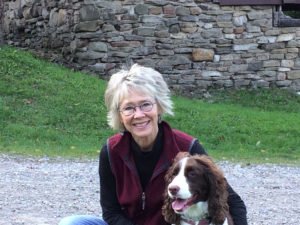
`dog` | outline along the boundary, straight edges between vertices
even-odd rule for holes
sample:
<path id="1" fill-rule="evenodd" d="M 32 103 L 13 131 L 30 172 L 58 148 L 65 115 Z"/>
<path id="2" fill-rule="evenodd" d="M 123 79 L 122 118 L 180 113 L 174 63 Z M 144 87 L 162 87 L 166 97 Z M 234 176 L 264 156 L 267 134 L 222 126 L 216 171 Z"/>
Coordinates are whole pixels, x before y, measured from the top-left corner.
<path id="1" fill-rule="evenodd" d="M 191 155 L 186 152 L 179 152 L 175 158 L 165 177 L 166 184 L 166 188 L 164 196 L 164 204 L 162 208 L 162 213 L 166 221 L 171 224 L 180 225 L 233 225 L 232 219 L 229 213 L 229 209 L 227 201 L 228 199 L 227 182 L 222 172 L 208 156 L 204 155 Z"/>

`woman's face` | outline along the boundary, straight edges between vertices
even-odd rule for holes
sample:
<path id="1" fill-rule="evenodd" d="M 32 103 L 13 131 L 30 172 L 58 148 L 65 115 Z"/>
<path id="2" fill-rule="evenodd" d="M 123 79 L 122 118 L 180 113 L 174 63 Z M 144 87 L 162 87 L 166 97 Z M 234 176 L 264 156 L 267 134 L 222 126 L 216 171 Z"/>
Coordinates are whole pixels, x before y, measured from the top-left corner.
<path id="1" fill-rule="evenodd" d="M 143 93 L 135 91 L 130 91 L 128 95 L 121 101 L 120 108 L 120 117 L 123 124 L 127 131 L 131 133 L 135 141 L 138 143 L 143 150 L 152 146 L 154 142 L 158 132 L 158 119 L 159 111 L 158 106 L 153 98 L 148 96 Z M 134 109 L 132 114 L 128 116 L 128 111 L 132 110 Z M 154 103 L 152 109 L 151 108 L 152 103 Z M 143 107 L 137 107 L 141 105 Z"/>

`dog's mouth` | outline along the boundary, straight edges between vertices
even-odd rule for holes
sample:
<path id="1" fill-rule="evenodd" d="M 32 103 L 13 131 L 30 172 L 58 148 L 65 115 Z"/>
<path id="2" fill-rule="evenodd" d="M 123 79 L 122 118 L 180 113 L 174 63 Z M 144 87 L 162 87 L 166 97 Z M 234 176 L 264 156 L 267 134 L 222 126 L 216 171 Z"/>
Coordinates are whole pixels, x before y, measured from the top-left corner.
<path id="1" fill-rule="evenodd" d="M 179 212 L 185 211 L 184 210 L 192 205 L 197 202 L 197 197 L 198 199 L 197 195 L 193 195 L 193 196 L 187 199 L 175 198 L 175 199 L 172 203 L 172 207 L 174 211 Z"/>

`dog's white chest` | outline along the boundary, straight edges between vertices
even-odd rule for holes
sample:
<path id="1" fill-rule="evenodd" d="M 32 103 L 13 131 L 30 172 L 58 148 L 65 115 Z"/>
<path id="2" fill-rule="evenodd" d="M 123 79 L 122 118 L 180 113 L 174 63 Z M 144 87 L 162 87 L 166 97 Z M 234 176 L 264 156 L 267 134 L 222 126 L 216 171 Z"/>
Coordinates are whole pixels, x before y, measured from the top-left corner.
<path id="1" fill-rule="evenodd" d="M 188 222 L 181 220 L 180 223 L 180 225 L 215 225 L 211 223 L 210 224 L 206 221 L 202 220 L 204 221 L 194 221 Z M 222 225 L 228 225 L 228 222 L 227 217 Z"/>

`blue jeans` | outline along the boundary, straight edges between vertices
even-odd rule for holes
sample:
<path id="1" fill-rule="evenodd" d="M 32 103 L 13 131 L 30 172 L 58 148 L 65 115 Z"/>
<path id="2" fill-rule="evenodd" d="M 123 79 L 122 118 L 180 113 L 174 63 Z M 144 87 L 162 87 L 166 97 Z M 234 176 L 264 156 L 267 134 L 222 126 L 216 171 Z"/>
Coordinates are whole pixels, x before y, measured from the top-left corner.
<path id="1" fill-rule="evenodd" d="M 103 221 L 100 217 L 85 215 L 76 215 L 72 216 L 69 216 L 62 219 L 59 223 L 59 225 L 107 225 L 107 223 Z"/>

